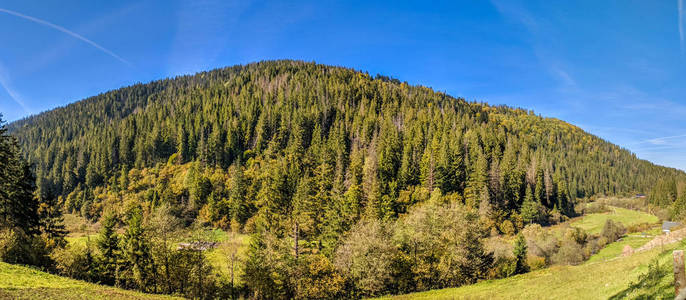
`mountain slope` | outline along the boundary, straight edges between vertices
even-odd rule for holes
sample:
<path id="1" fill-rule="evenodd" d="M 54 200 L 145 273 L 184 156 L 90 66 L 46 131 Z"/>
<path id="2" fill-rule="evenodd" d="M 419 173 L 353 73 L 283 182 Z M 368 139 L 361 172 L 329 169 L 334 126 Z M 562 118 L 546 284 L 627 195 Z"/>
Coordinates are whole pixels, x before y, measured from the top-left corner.
<path id="1" fill-rule="evenodd" d="M 109 92 L 9 124 L 10 131 L 19 138 L 22 147 L 32 162 L 37 163 L 40 189 L 66 195 L 80 183 L 92 187 L 100 185 L 122 168 L 151 166 L 157 162 L 166 162 L 170 155 L 178 152 L 181 162 L 199 160 L 214 166 L 227 167 L 239 157 L 259 156 L 270 150 L 278 152 L 297 142 L 301 152 L 307 150 L 314 139 L 331 140 L 335 137 L 343 157 L 336 167 L 348 172 L 352 148 L 367 149 L 372 145 L 386 148 L 376 152 L 391 150 L 390 157 L 380 157 L 383 164 L 380 177 L 398 178 L 398 189 L 422 182 L 403 167 L 418 169 L 423 154 L 432 142 L 458 144 L 452 151 L 464 156 L 461 168 L 473 169 L 479 154 L 484 154 L 491 170 L 495 161 L 508 159 L 509 167 L 500 162 L 501 173 L 514 169 L 536 168 L 563 176 L 572 197 L 649 190 L 658 176 L 684 174 L 673 169 L 663 168 L 638 159 L 632 154 L 562 121 L 538 117 L 526 111 L 466 102 L 422 87 L 413 87 L 385 77 L 374 78 L 354 70 L 293 61 L 271 61 L 222 69 L 132 86 Z M 465 192 L 469 174 L 462 174 L 447 190 Z M 514 152 L 515 159 L 507 158 L 507 150 Z M 520 199 L 526 191 L 523 187 L 519 192 Z M 534 181 L 535 173 L 526 179 Z"/>
<path id="2" fill-rule="evenodd" d="M 351 69 L 284 60 L 229 67 L 115 90 L 10 124 L 10 132 L 17 137 L 28 160 L 36 164 L 38 193 L 45 198 L 57 197 L 66 209 L 95 221 L 107 210 L 122 218 L 141 214 L 146 221 L 160 206 L 167 206 L 171 214 L 188 224 L 206 224 L 252 234 L 242 279 L 251 295 L 267 298 L 326 298 L 370 296 L 452 287 L 499 276 L 497 269 L 509 262 L 494 262 L 492 253 L 485 252 L 480 239 L 488 234 L 514 234 L 530 223 L 553 224 L 575 215 L 575 199 L 601 194 L 646 193 L 659 180 L 685 181 L 685 172 L 652 164 L 619 147 L 560 120 L 540 117 L 524 110 L 470 102 L 383 76 L 374 77 Z M 375 271 L 368 271 L 367 263 L 374 263 Z"/>

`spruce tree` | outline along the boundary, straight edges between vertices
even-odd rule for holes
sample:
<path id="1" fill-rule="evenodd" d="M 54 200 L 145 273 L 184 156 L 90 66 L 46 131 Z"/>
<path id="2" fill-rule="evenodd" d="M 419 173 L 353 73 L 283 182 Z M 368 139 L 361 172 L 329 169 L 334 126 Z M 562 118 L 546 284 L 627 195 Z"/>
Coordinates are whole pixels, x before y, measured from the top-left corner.
<path id="1" fill-rule="evenodd" d="M 152 275 L 156 272 L 154 269 L 154 263 L 151 255 L 149 242 L 146 236 L 143 224 L 143 216 L 140 208 L 135 208 L 129 217 L 128 226 L 124 239 L 125 246 L 123 250 L 124 257 L 131 268 L 131 279 L 138 289 L 145 291 L 152 283 Z"/>
<path id="2" fill-rule="evenodd" d="M 524 201 L 522 205 L 520 214 L 521 214 L 523 221 L 527 224 L 535 223 L 539 223 L 541 218 L 540 217 L 540 205 L 535 199 L 531 187 L 527 185 L 525 197 Z"/>
<path id="3" fill-rule="evenodd" d="M 99 236 L 96 243 L 101 255 L 100 262 L 100 269 L 101 279 L 104 284 L 113 285 L 117 277 L 118 263 L 121 255 L 120 251 L 119 238 L 115 227 L 117 222 L 114 214 L 108 213 L 103 218 L 101 222 L 102 225 Z"/>
<path id="4" fill-rule="evenodd" d="M 513 255 L 515 259 L 515 274 L 520 274 L 525 273 L 529 271 L 529 267 L 527 263 L 527 244 L 526 240 L 521 232 L 517 237 L 515 241 L 515 245 L 513 251 Z"/>

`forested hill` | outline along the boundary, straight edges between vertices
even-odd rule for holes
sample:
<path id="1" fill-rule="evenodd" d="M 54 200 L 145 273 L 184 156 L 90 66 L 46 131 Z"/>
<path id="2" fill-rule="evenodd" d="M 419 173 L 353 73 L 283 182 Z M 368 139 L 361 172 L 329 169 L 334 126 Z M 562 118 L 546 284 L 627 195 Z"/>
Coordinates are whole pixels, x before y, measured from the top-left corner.
<path id="1" fill-rule="evenodd" d="M 336 215 L 344 219 L 336 232 L 342 232 L 364 214 L 384 219 L 397 217 L 413 204 L 428 198 L 433 190 L 470 206 L 492 209 L 494 224 L 513 218 L 529 222 L 544 222 L 549 213 L 573 214 L 573 199 L 598 194 L 647 193 L 659 178 L 684 176 L 683 172 L 650 163 L 621 148 L 560 120 L 540 117 L 528 111 L 465 101 L 421 86 L 414 86 L 383 76 L 373 76 L 351 69 L 283 59 L 236 66 L 121 88 L 9 124 L 10 133 L 16 136 L 28 160 L 36 165 L 38 191 L 45 197 L 63 196 L 72 211 L 104 200 L 92 195 L 102 186 L 115 193 L 126 189 L 131 170 L 162 169 L 191 162 L 193 177 L 177 190 L 158 186 L 141 201 L 165 201 L 187 207 L 183 212 L 194 216 L 205 207 L 212 222 L 222 218 L 245 223 L 250 219 L 262 217 L 272 224 L 298 207 L 297 202 L 306 199 L 318 209 L 314 223 L 329 222 L 318 217 Z M 210 170 L 230 170 L 231 181 L 217 183 L 209 179 Z M 317 229 L 311 234 L 324 234 Z"/>

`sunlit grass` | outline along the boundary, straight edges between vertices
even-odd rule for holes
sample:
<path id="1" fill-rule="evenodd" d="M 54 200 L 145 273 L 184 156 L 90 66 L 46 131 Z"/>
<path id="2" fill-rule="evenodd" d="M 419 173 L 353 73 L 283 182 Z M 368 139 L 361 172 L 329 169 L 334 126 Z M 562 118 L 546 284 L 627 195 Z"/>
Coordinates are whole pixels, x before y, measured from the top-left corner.
<path id="1" fill-rule="evenodd" d="M 632 249 L 636 249 L 645 244 L 653 238 L 648 237 L 632 236 L 627 236 L 618 241 L 617 241 L 608 245 L 592 256 L 589 259 L 586 263 L 592 263 L 616 258 L 620 256 L 625 246 L 628 245 L 632 247 Z"/>
<path id="2" fill-rule="evenodd" d="M 0 299 L 172 299 L 173 297 L 158 295 L 151 295 L 104 286 L 66 278 L 39 271 L 26 267 L 0 263 Z"/>
<path id="3" fill-rule="evenodd" d="M 592 263 L 575 266 L 556 266 L 499 280 L 484 281 L 473 285 L 390 297 L 385 298 L 402 299 L 607 299 L 616 295 L 630 297 L 638 292 L 628 290 L 630 283 L 635 282 L 641 274 L 647 271 L 649 262 L 657 257 L 663 265 L 671 263 L 671 250 L 677 248 L 677 243 L 665 247 L 665 252 L 658 249 L 635 254 L 629 257 L 623 257 L 610 261 Z M 670 284 L 671 279 L 668 273 L 657 286 L 651 286 L 659 295 L 674 298 L 673 290 Z M 677 249 L 685 249 L 683 242 Z"/>
<path id="4" fill-rule="evenodd" d="M 610 207 L 613 211 L 604 213 L 595 213 L 589 214 L 571 222 L 571 226 L 579 228 L 584 230 L 591 234 L 595 234 L 600 233 L 605 223 L 608 219 L 622 223 L 626 227 L 646 223 L 651 224 L 656 223 L 660 220 L 656 216 L 643 212 L 632 210 L 616 207 Z"/>
<path id="5" fill-rule="evenodd" d="M 229 278 L 231 274 L 231 263 L 232 253 L 234 253 L 234 263 L 233 267 L 234 283 L 237 284 L 240 282 L 240 274 L 242 274 L 242 266 L 244 262 L 249 243 L 249 235 L 241 234 L 235 234 L 227 233 L 225 238 L 216 248 L 206 252 L 206 256 L 208 260 L 216 269 L 218 271 L 224 274 Z"/>
<path id="6" fill-rule="evenodd" d="M 668 274 L 657 284 L 652 284 L 649 290 L 631 290 L 628 285 L 638 280 L 639 276 L 647 271 L 649 262 L 657 257 L 663 265 L 671 263 L 671 250 L 676 248 L 685 249 L 684 243 L 668 245 L 663 248 L 637 253 L 629 257 L 619 257 L 625 245 L 629 245 L 635 249 L 650 241 L 654 235 L 661 233 L 658 224 L 658 217 L 645 213 L 611 206 L 612 212 L 588 214 L 571 221 L 570 226 L 583 229 L 592 234 L 600 233 L 607 219 L 620 222 L 625 226 L 629 226 L 647 223 L 657 225 L 653 229 L 645 231 L 648 237 L 641 237 L 639 233 L 633 233 L 616 242 L 610 244 L 594 255 L 584 264 L 577 266 L 552 266 L 548 268 L 499 280 L 490 280 L 467 286 L 389 297 L 395 299 L 605 299 L 613 297 L 643 298 L 647 292 L 653 297 L 674 297 L 671 287 L 671 278 Z M 568 225 L 561 224 L 548 229 L 561 234 Z"/>

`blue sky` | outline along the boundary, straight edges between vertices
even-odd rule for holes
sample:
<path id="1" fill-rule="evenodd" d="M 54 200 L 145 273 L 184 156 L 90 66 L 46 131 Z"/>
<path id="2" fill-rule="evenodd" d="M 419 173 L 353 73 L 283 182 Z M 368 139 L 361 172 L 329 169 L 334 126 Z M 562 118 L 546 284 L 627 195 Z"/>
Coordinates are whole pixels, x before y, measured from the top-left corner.
<path id="1" fill-rule="evenodd" d="M 468 99 L 531 109 L 540 114 L 565 120 L 658 164 L 686 169 L 686 49 L 682 0 L 630 1 L 463 1 L 427 2 L 319 1 L 286 2 L 276 1 L 48 1 L 1 1 L 0 9 L 0 112 L 10 121 L 127 85 L 219 67 L 268 59 L 291 58 L 349 67 L 391 76 Z"/>

